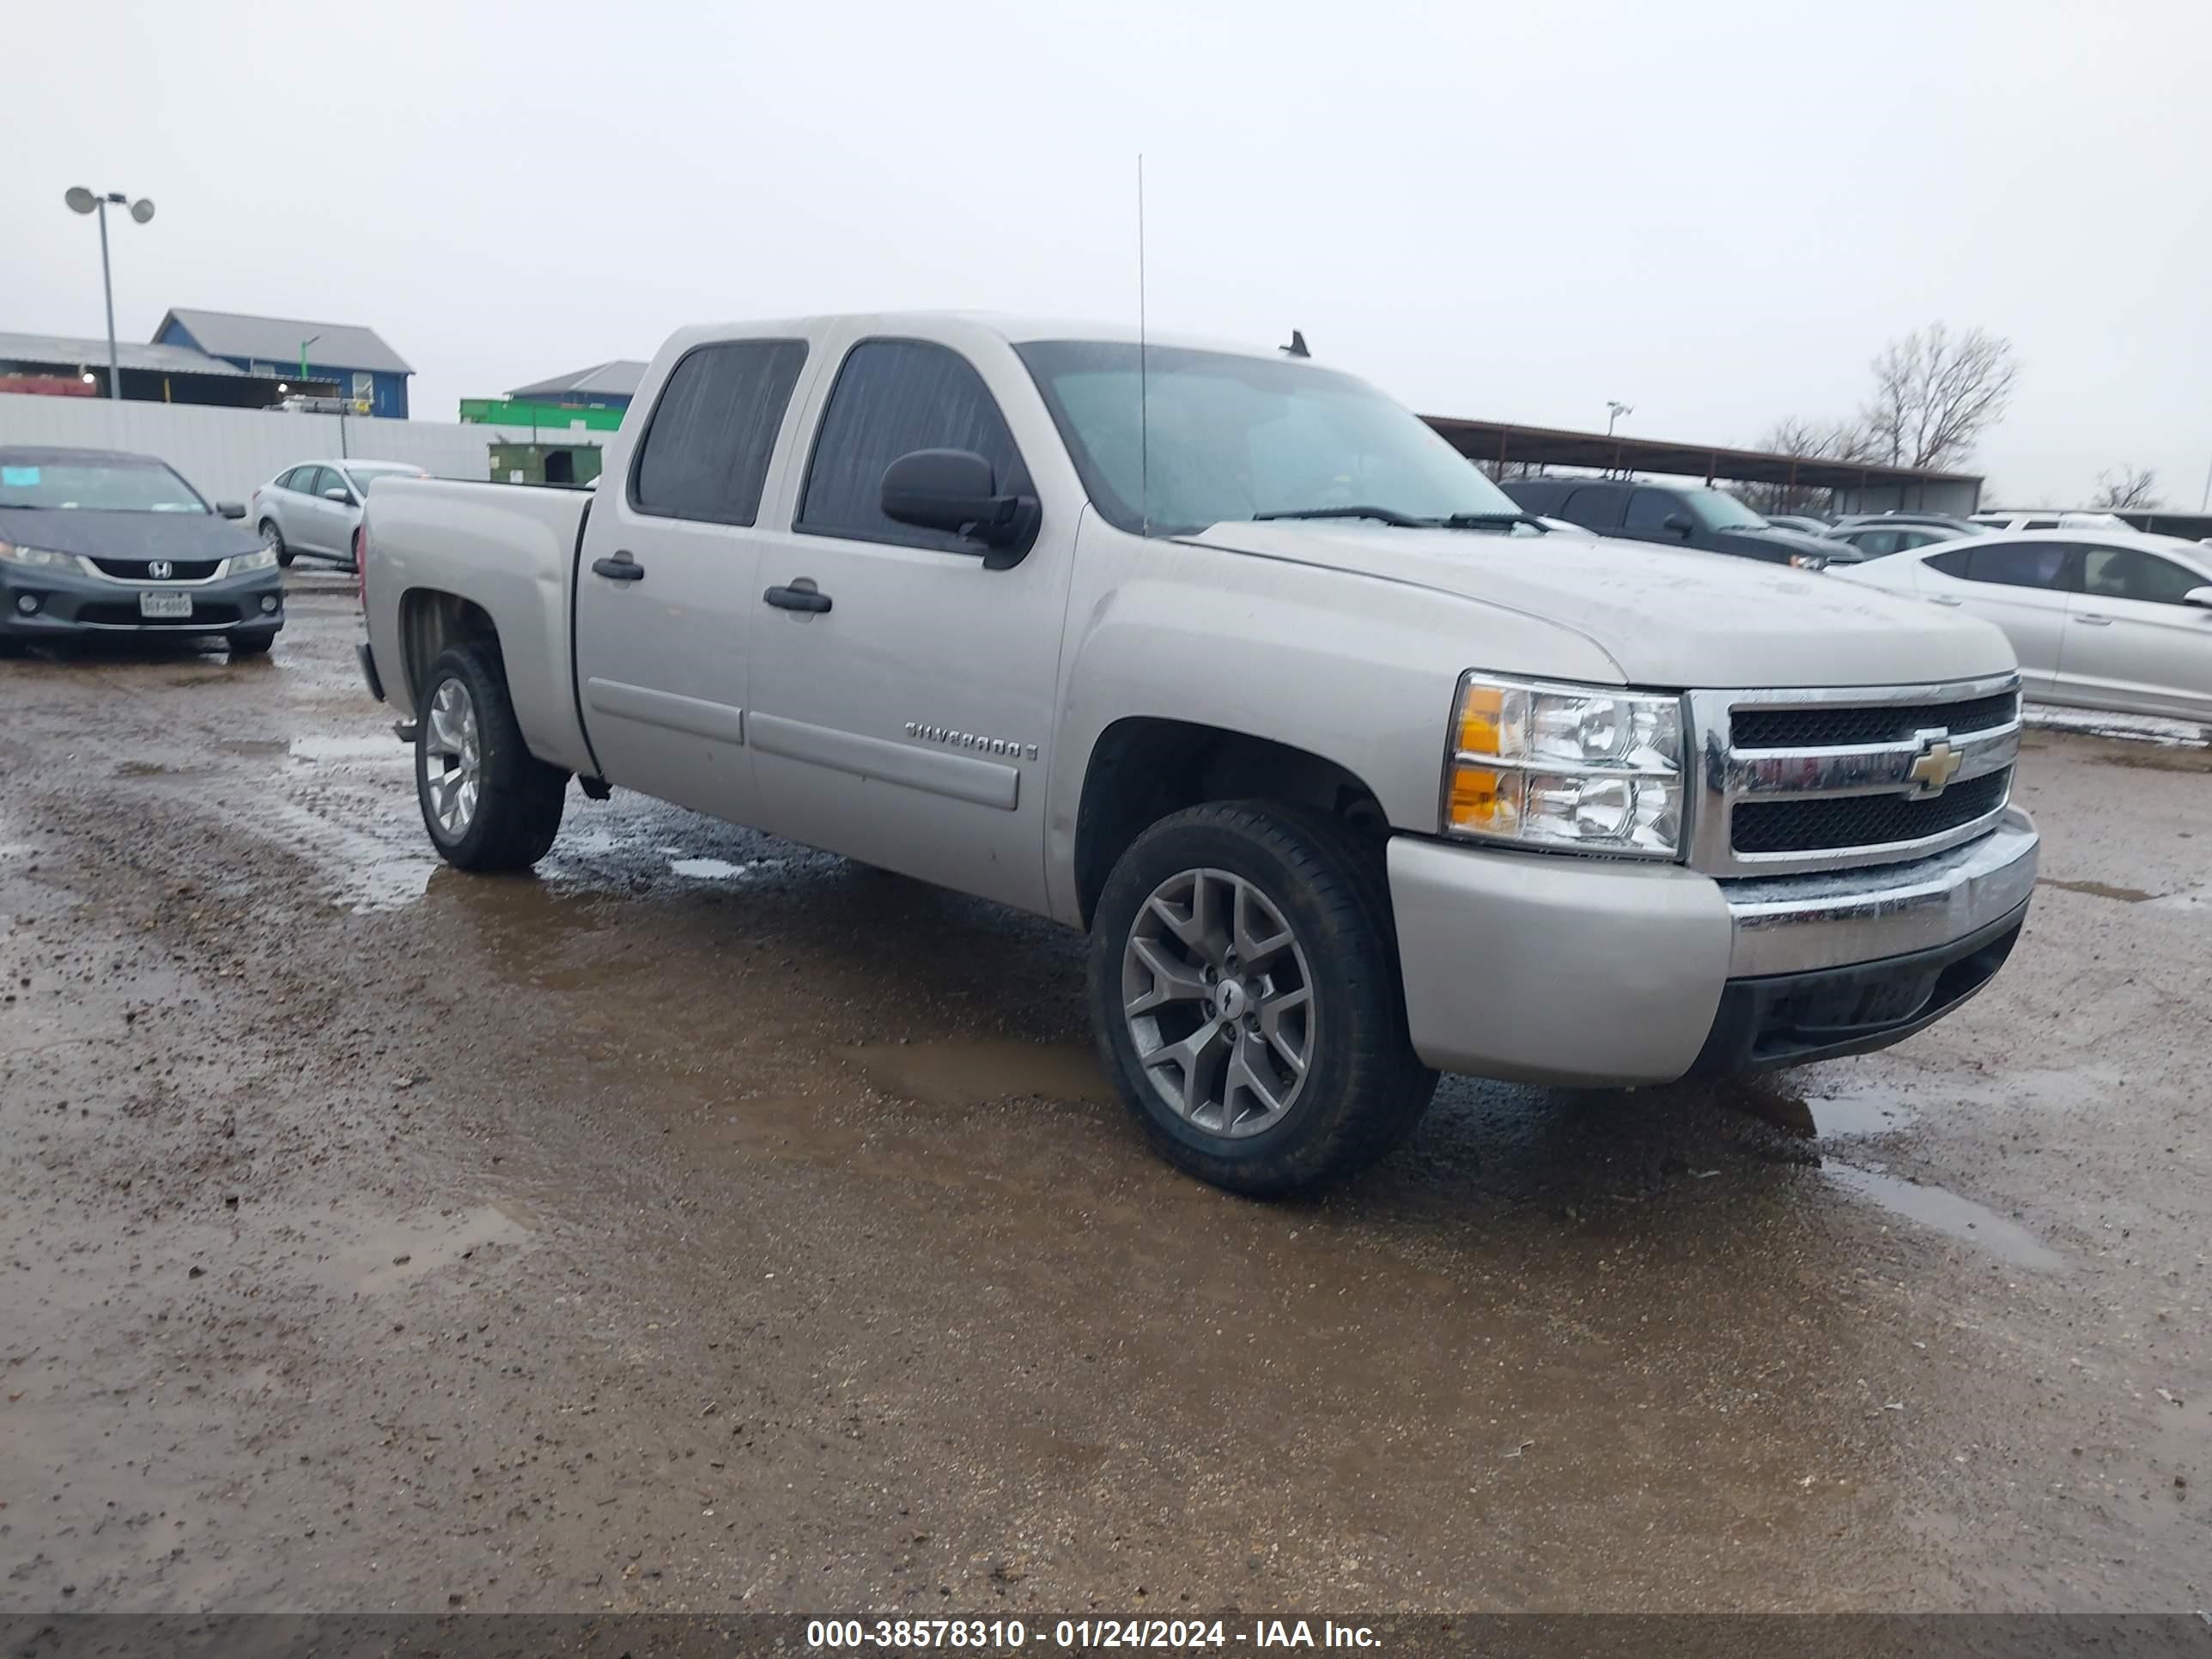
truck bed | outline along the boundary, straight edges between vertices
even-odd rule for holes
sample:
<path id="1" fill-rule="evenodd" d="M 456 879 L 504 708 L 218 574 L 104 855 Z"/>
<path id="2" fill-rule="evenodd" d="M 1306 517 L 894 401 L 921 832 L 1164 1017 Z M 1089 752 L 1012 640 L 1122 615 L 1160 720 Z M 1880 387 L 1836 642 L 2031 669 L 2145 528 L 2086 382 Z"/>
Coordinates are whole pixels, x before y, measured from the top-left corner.
<path id="1" fill-rule="evenodd" d="M 414 661 L 404 636 L 410 592 L 425 590 L 459 596 L 498 619 L 507 681 L 525 738 L 534 754 L 574 771 L 592 769 L 576 709 L 571 652 L 571 605 L 577 551 L 592 493 L 562 487 L 397 477 L 380 482 L 367 502 L 364 595 L 369 638 L 390 700 L 398 712 L 411 719 L 417 713 L 407 665 L 419 672 L 428 663 Z"/>

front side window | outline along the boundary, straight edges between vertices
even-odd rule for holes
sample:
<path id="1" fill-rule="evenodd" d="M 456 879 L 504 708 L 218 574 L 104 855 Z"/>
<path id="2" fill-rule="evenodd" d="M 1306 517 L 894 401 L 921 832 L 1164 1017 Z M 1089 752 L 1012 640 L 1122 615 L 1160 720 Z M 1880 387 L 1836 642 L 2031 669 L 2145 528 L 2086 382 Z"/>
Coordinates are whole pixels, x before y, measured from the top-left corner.
<path id="1" fill-rule="evenodd" d="M 945 448 L 973 451 L 990 463 L 1000 494 L 1030 494 L 1029 477 L 1006 420 L 977 371 L 962 356 L 940 343 L 884 338 L 860 342 L 845 357 L 820 423 L 794 531 L 973 554 L 977 545 L 951 532 L 899 523 L 884 514 L 880 500 L 882 476 L 894 460 L 915 450 Z"/>
<path id="2" fill-rule="evenodd" d="M 2073 547 L 2063 542 L 2004 543 L 1978 545 L 1970 549 L 1964 575 L 1969 580 L 2004 586 L 2051 589 L 2066 588 Z"/>
<path id="3" fill-rule="evenodd" d="M 1577 524 L 1595 530 L 1606 531 L 1621 527 L 1624 506 L 1628 501 L 1628 491 L 1607 486 L 1585 486 L 1574 489 L 1568 497 L 1562 516 Z"/>
<path id="4" fill-rule="evenodd" d="M 2191 590 L 2212 585 L 2212 579 L 2172 561 L 2137 550 L 2090 546 L 2083 550 L 2081 591 L 2087 595 L 2158 604 L 2181 605 Z"/>
<path id="5" fill-rule="evenodd" d="M 1419 417 L 1356 377 L 1298 361 L 1133 343 L 1064 340 L 1022 343 L 1016 349 L 1036 380 L 1092 502 L 1109 522 L 1133 533 L 1184 534 L 1224 522 L 1364 506 L 1417 520 L 1512 515 L 1516 503 Z"/>
<path id="6" fill-rule="evenodd" d="M 676 366 L 655 404 L 633 470 L 629 503 L 641 514 L 747 526 L 754 526 L 776 437 L 807 352 L 804 341 L 750 339 L 696 347 Z"/>
<path id="7" fill-rule="evenodd" d="M 0 463 L 0 508 L 15 507 L 205 514 L 211 511 L 207 503 L 167 466 L 155 461 L 77 461 L 56 464 L 27 461 Z"/>
<path id="8" fill-rule="evenodd" d="M 1674 533 L 1666 529 L 1665 520 L 1669 517 L 1680 516 L 1680 509 L 1672 495 L 1657 489 L 1638 489 L 1631 499 L 1624 527 L 1632 534 L 1647 533 Z"/>
<path id="9" fill-rule="evenodd" d="M 1728 493 L 1714 489 L 1694 489 L 1678 492 L 1692 515 L 1708 530 L 1720 531 L 1765 529 L 1767 521 Z"/>

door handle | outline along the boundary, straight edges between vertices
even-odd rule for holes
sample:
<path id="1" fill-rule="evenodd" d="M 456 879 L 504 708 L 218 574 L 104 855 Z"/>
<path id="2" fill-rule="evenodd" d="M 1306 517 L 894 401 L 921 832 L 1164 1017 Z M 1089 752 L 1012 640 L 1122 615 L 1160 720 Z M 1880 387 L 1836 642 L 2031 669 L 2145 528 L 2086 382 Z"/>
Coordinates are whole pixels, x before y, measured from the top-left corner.
<path id="1" fill-rule="evenodd" d="M 1950 607 L 1957 607 L 1961 605 L 1963 602 L 1960 598 L 1947 596 L 1933 596 L 1930 600 L 1932 604 Z"/>
<path id="2" fill-rule="evenodd" d="M 2095 626 L 2110 626 L 2112 619 L 2102 615 L 2092 613 L 2080 613 L 2075 616 L 2074 619 L 2086 625 Z"/>
<path id="3" fill-rule="evenodd" d="M 602 577 L 618 581 L 636 581 L 644 579 L 645 570 L 628 550 L 619 550 L 615 556 L 595 560 L 592 567 L 593 573 Z"/>
<path id="4" fill-rule="evenodd" d="M 807 613 L 826 613 L 833 608 L 830 596 L 811 588 L 793 586 L 771 586 L 763 593 L 763 602 L 774 607 Z"/>

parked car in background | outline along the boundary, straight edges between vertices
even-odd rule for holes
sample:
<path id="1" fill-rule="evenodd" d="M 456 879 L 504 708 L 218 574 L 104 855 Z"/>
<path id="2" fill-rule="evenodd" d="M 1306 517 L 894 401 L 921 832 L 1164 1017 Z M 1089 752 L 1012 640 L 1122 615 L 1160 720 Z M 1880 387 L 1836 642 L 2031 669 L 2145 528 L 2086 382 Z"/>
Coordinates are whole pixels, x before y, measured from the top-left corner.
<path id="1" fill-rule="evenodd" d="M 222 635 L 234 658 L 265 653 L 283 623 L 282 581 L 275 555 L 235 521 L 246 514 L 239 502 L 212 506 L 178 473 L 155 457 L 99 449 L 0 447 L 0 645 L 112 633 Z"/>
<path id="2" fill-rule="evenodd" d="M 1825 534 L 1830 527 L 1828 521 L 1806 515 L 1792 514 L 1765 514 L 1769 526 L 1815 535 Z"/>
<path id="3" fill-rule="evenodd" d="M 263 544 L 275 553 L 278 564 L 288 567 L 297 555 L 307 555 L 350 566 L 354 560 L 354 533 L 362 520 L 362 504 L 373 483 L 381 477 L 400 476 L 422 478 L 429 476 L 425 469 L 410 464 L 348 459 L 301 463 L 288 469 L 254 492 L 250 509 Z"/>
<path id="4" fill-rule="evenodd" d="M 2003 532 L 2039 531 L 2064 528 L 2087 528 L 2126 532 L 2131 529 L 2125 520 L 2112 513 L 2092 510 L 2004 510 L 1972 514 L 1972 522 L 1986 529 Z"/>
<path id="5" fill-rule="evenodd" d="M 1826 532 L 1826 539 L 1844 544 L 1856 550 L 1863 558 L 1878 558 L 1931 544 L 1967 538 L 1980 532 L 1967 532 L 1923 524 L 1892 523 L 1868 523 L 1834 527 Z"/>
<path id="6" fill-rule="evenodd" d="M 1564 519 L 1603 536 L 1655 542 L 1788 563 L 1795 557 L 1848 562 L 1859 555 L 1828 538 L 1774 526 L 1732 496 L 1717 489 L 1589 477 L 1540 477 L 1504 481 L 1500 485 L 1521 507 L 1532 514 Z"/>
<path id="7" fill-rule="evenodd" d="M 2044 531 L 1981 537 L 1854 567 L 1848 577 L 1986 618 L 2003 629 L 2017 652 L 2027 695 L 2060 704 L 2212 721 L 2212 550 L 2199 543 L 2131 532 Z"/>
<path id="8" fill-rule="evenodd" d="M 1355 377 L 1274 352 L 1141 343 L 1127 330 L 896 313 L 684 330 L 660 350 L 608 451 L 606 489 L 399 479 L 374 490 L 364 525 L 365 679 L 403 717 L 430 843 L 463 870 L 522 869 L 552 845 L 577 775 L 587 797 L 618 786 L 1090 930 L 1089 1000 L 1104 1068 L 1157 1148 L 1184 1170 L 1249 1194 L 1285 1193 L 1372 1163 L 1411 1130 L 1441 1069 L 1584 1087 L 1737 1073 L 1884 1047 L 1937 1020 L 1989 981 L 2016 938 L 2035 878 L 2036 832 L 2008 801 L 2019 735 L 2013 651 L 1986 623 L 1802 571 L 1543 531 L 1419 418 Z"/>
<path id="9" fill-rule="evenodd" d="M 1943 530 L 1955 538 L 1988 533 L 1989 527 L 1959 516 L 1911 511 L 1893 511 L 1878 514 L 1844 514 L 1825 528 L 1823 533 L 1833 535 L 1845 531 L 1868 527 L 1908 526 Z"/>

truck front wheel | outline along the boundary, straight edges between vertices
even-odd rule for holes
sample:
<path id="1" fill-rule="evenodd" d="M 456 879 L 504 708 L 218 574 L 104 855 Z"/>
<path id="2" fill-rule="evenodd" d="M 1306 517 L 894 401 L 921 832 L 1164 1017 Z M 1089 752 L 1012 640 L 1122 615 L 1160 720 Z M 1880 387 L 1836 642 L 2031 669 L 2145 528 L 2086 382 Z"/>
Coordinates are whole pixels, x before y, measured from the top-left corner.
<path id="1" fill-rule="evenodd" d="M 1158 1152 L 1178 1167 L 1221 1188 L 1254 1196 L 1278 1196 L 1347 1176 L 1381 1158 L 1410 1131 L 1429 1103 L 1437 1079 L 1413 1054 L 1407 1029 L 1383 865 L 1372 840 L 1327 815 L 1272 803 L 1205 805 L 1166 817 L 1141 834 L 1114 868 L 1096 908 L 1088 987 L 1097 1042 L 1109 1075 Z"/>
<path id="2" fill-rule="evenodd" d="M 482 642 L 447 650 L 432 664 L 418 707 L 415 753 L 418 797 L 425 827 L 443 859 L 461 869 L 481 872 L 523 870 L 535 864 L 551 846 L 562 816 L 568 774 L 531 756 L 520 732 L 496 650 Z"/>

